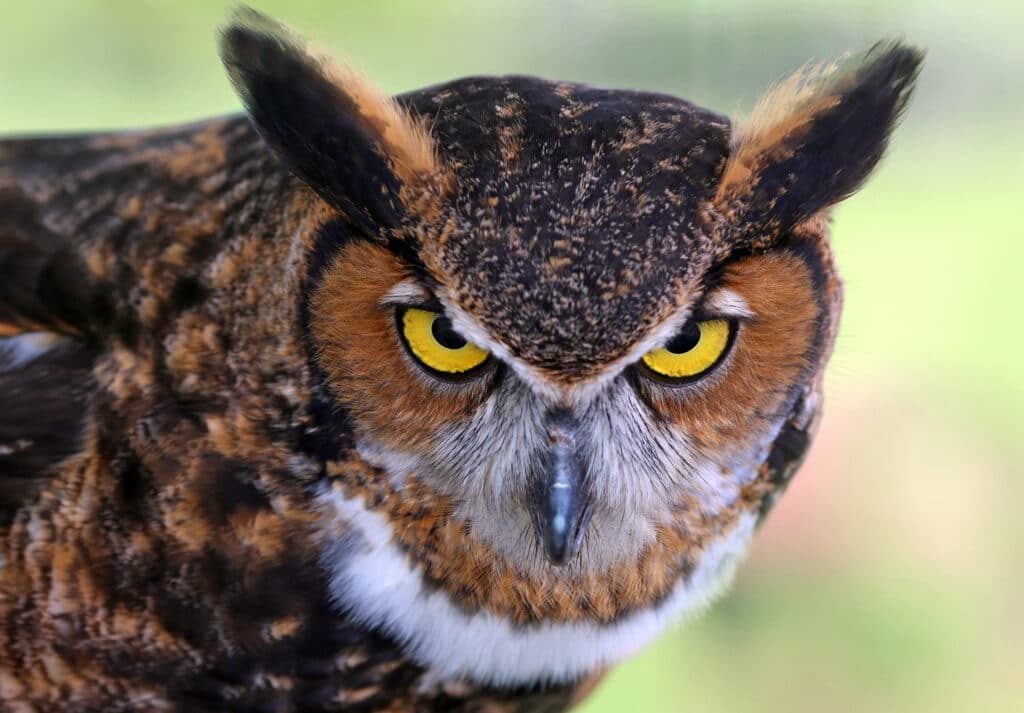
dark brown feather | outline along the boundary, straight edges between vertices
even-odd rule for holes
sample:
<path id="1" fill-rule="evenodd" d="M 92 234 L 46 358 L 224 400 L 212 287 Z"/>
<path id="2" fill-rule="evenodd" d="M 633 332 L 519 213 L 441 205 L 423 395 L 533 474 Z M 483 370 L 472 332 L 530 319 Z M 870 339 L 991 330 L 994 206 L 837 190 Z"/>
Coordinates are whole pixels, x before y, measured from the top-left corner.
<path id="1" fill-rule="evenodd" d="M 64 239 L 47 226 L 40 203 L 14 183 L 12 177 L 0 175 L 0 336 L 41 329 L 47 329 L 66 334 L 82 334 L 88 323 L 85 307 L 89 301 L 86 270 L 79 257 L 66 243 Z M 0 164 L 7 158 L 0 148 Z"/>
<path id="2" fill-rule="evenodd" d="M 8 524 L 15 511 L 34 496 L 55 473 L 54 465 L 81 448 L 83 422 L 90 393 L 94 386 L 92 374 L 93 352 L 85 346 L 64 340 L 42 354 L 18 364 L 10 340 L 0 340 L 0 392 L 3 398 L 3 407 L 0 411 L 0 527 Z"/>

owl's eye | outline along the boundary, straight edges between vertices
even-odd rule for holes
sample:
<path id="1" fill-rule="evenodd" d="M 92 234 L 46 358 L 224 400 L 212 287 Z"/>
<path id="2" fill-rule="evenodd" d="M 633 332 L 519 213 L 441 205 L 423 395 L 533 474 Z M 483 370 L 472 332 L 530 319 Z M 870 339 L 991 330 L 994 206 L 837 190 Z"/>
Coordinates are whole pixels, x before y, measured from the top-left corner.
<path id="1" fill-rule="evenodd" d="M 450 320 L 438 312 L 415 308 L 407 308 L 399 313 L 399 326 L 403 338 L 413 356 L 429 369 L 447 375 L 463 375 L 484 364 L 488 357 L 488 352 L 469 342 L 454 330 Z"/>
<path id="2" fill-rule="evenodd" d="M 711 319 L 709 320 L 688 322 L 671 340 L 662 347 L 651 351 L 642 357 L 644 363 L 650 371 L 659 376 L 675 380 L 689 379 L 703 374 L 718 363 L 728 347 L 733 328 L 729 320 L 723 319 Z"/>

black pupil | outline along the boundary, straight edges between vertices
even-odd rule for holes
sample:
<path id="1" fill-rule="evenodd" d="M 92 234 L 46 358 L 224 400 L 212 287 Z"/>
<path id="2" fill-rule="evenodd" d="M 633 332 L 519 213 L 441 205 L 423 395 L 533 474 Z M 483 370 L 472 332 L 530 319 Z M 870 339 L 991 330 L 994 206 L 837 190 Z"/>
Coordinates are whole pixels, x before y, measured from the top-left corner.
<path id="1" fill-rule="evenodd" d="M 697 345 L 700 340 L 701 332 L 697 323 L 691 322 L 685 325 L 664 347 L 671 353 L 676 354 L 682 354 L 691 351 Z"/>
<path id="2" fill-rule="evenodd" d="M 467 342 L 462 336 L 455 332 L 450 321 L 447 317 L 437 316 L 433 321 L 431 327 L 432 334 L 436 341 L 442 346 L 450 350 L 456 350 L 465 346 Z"/>

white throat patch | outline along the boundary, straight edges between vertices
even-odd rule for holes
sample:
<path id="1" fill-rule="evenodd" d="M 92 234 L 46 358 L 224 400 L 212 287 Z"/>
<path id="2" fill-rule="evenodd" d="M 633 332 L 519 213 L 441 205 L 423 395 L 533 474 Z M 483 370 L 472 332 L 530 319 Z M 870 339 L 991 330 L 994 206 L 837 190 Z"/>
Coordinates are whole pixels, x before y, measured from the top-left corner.
<path id="1" fill-rule="evenodd" d="M 408 655 L 440 679 L 464 679 L 497 686 L 568 682 L 629 657 L 650 642 L 672 622 L 701 609 L 727 586 L 755 528 L 756 518 L 751 512 L 742 515 L 730 532 L 709 546 L 688 579 L 677 583 L 671 594 L 655 606 L 626 616 L 607 626 L 592 622 L 560 623 L 519 626 L 490 612 L 469 613 L 452 602 L 445 592 L 426 586 L 421 573 L 392 540 L 392 531 L 383 515 L 366 509 L 361 498 L 349 499 L 334 488 L 320 496 L 320 501 L 336 519 L 326 531 L 350 531 L 353 537 L 324 543 L 323 563 L 329 575 L 331 594 L 338 607 L 365 626 L 380 628 L 403 645 Z"/>

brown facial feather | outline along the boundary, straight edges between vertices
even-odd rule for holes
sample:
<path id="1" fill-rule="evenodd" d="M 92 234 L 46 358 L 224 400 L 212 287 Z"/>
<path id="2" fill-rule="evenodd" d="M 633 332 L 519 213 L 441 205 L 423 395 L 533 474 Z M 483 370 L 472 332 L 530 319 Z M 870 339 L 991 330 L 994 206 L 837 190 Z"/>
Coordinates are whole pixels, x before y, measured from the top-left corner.
<path id="1" fill-rule="evenodd" d="M 817 354 L 824 346 L 818 343 L 818 321 L 824 308 L 804 260 L 782 251 L 737 260 L 722 271 L 721 286 L 741 296 L 755 316 L 741 321 L 735 343 L 724 363 L 706 379 L 681 387 L 667 387 L 644 381 L 649 400 L 663 417 L 693 436 L 698 447 L 711 455 L 738 449 L 764 431 L 764 422 L 774 421 L 787 406 L 791 391 L 817 366 Z"/>
<path id="2" fill-rule="evenodd" d="M 392 447 L 415 451 L 435 442 L 442 427 L 471 417 L 475 407 L 479 405 L 486 382 L 476 380 L 447 388 L 418 369 L 409 355 L 404 352 L 396 331 L 395 306 L 380 304 L 386 293 L 399 282 L 410 277 L 410 271 L 391 253 L 375 244 L 359 241 L 344 246 L 324 275 L 312 298 L 311 325 L 319 352 L 317 361 L 327 376 L 335 396 L 360 426 L 376 440 Z"/>

